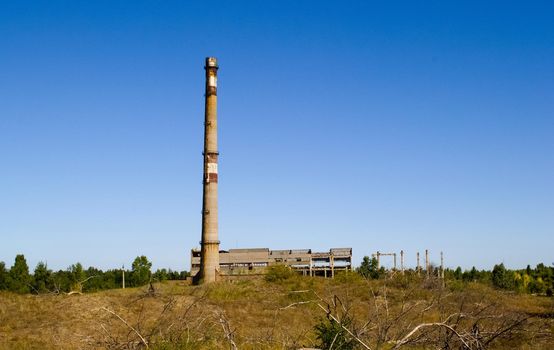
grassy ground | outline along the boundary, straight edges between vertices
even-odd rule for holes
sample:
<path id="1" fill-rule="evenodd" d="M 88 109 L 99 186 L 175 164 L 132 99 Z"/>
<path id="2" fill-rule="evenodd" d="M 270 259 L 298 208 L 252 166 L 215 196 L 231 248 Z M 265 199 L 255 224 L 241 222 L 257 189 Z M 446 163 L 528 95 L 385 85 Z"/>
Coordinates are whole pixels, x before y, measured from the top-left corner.
<path id="1" fill-rule="evenodd" d="M 351 273 L 331 280 L 298 276 L 278 278 L 274 281 L 256 280 L 219 282 L 209 286 L 191 286 L 181 282 L 156 283 L 154 295 L 148 292 L 146 287 L 78 295 L 20 295 L 0 293 L 0 349 L 82 349 L 95 348 L 118 349 L 148 348 L 158 349 L 231 349 L 235 346 L 240 349 L 296 349 L 321 345 L 322 339 L 330 335 L 335 350 L 342 340 L 363 349 L 362 342 L 372 349 L 391 349 L 395 347 L 414 349 L 460 348 L 464 342 L 471 348 L 504 349 L 554 349 L 553 299 L 549 298 L 500 292 L 479 284 L 447 284 L 444 288 L 439 282 L 403 277 L 368 282 Z M 406 337 L 417 325 L 421 328 Z M 315 325 L 324 331 L 317 334 Z"/>

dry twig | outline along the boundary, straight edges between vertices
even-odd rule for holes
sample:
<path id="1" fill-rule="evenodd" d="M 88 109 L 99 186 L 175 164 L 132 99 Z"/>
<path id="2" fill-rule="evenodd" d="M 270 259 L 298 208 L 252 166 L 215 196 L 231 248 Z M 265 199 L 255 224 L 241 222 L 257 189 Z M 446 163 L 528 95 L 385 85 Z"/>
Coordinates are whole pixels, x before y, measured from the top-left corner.
<path id="1" fill-rule="evenodd" d="M 115 316 L 119 319 L 129 328 L 140 338 L 142 343 L 144 344 L 146 348 L 150 348 L 149 347 L 148 343 L 141 334 L 124 319 L 119 315 L 113 311 L 105 307 L 102 307 L 101 309 L 110 313 Z"/>

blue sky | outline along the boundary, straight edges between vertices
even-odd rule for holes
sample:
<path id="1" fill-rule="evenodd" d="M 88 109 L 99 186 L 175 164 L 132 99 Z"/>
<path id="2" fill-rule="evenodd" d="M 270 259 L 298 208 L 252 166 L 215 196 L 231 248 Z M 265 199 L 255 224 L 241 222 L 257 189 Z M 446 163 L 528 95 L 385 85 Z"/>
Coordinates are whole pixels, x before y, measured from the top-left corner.
<path id="1" fill-rule="evenodd" d="M 54 1 L 0 1 L 0 259 L 11 265 L 16 254 L 23 252 L 32 268 L 41 260 L 58 270 L 78 261 L 104 269 L 129 264 L 135 256 L 145 254 L 158 267 L 189 269 L 189 252 L 200 240 L 203 121 L 204 57 L 215 56 L 219 59 L 220 232 L 221 248 L 250 247 L 328 249 L 332 247 L 353 247 L 356 261 L 375 251 L 407 251 L 407 265 L 415 266 L 415 253 L 429 248 L 432 262 L 438 263 L 441 249 L 449 266 L 489 268 L 500 261 L 511 267 L 554 262 L 554 29 L 552 2 L 412 1 L 365 2 L 288 1 L 214 2 L 152 1 Z"/>

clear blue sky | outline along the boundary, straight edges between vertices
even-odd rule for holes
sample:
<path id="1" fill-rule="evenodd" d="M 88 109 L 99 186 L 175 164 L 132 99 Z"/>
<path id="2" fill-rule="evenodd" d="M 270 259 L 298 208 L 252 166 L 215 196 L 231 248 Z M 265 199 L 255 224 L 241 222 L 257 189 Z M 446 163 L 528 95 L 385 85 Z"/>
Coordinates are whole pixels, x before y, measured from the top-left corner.
<path id="1" fill-rule="evenodd" d="M 189 252 L 200 240 L 203 121 L 204 56 L 219 58 L 220 224 L 221 247 L 313 248 L 353 247 L 356 261 L 375 251 L 407 251 L 407 265 L 415 265 L 415 252 L 429 248 L 434 263 L 443 249 L 448 266 L 489 268 L 500 261 L 512 267 L 554 262 L 554 10 L 553 2 L 467 1 L 359 1 L 250 1 L 46 1 L 1 1 L 0 6 L 0 257 L 10 267 L 17 253 L 24 253 L 32 269 L 41 259 L 57 270 L 76 262 L 108 269 L 130 263 L 135 256 L 145 254 L 158 267 L 189 269 Z"/>

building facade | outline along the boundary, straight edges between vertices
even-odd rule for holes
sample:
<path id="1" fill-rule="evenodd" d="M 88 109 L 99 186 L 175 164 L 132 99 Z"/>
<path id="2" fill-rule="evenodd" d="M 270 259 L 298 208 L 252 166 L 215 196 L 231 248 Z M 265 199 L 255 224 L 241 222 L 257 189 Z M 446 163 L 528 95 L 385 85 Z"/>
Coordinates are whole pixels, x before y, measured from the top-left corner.
<path id="1" fill-rule="evenodd" d="M 284 265 L 304 275 L 313 276 L 334 277 L 335 273 L 339 271 L 352 271 L 352 248 L 333 248 L 326 252 L 314 252 L 310 249 L 275 250 L 271 250 L 267 248 L 250 248 L 246 249 L 241 249 L 219 250 L 219 276 L 259 275 L 264 274 L 267 267 L 275 265 Z M 200 270 L 201 256 L 201 250 L 197 249 L 191 249 L 191 275 L 195 275 Z"/>

